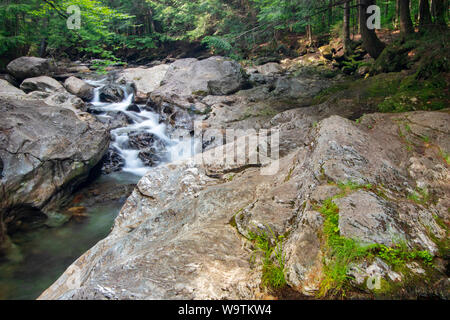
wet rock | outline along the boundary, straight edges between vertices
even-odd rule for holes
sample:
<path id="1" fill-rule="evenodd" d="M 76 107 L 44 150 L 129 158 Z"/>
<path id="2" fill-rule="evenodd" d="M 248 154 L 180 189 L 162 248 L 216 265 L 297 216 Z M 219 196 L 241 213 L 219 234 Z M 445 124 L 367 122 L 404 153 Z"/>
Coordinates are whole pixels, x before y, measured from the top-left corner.
<path id="1" fill-rule="evenodd" d="M 100 89 L 100 101 L 105 102 L 111 102 L 109 103 L 119 102 L 123 100 L 125 95 L 124 89 L 121 87 L 117 85 L 109 84 Z"/>
<path id="2" fill-rule="evenodd" d="M 135 104 L 131 104 L 127 109 L 127 111 L 129 111 L 139 113 L 141 112 L 139 107 Z"/>
<path id="3" fill-rule="evenodd" d="M 64 88 L 59 82 L 54 79 L 47 76 L 42 76 L 38 77 L 25 79 L 22 83 L 20 87 L 23 91 L 28 92 L 36 91 L 49 92 L 54 92 L 60 90 L 64 90 Z"/>
<path id="4" fill-rule="evenodd" d="M 122 158 L 117 150 L 113 148 L 109 148 L 104 157 L 102 160 L 102 172 L 109 174 L 115 172 L 121 171 L 125 164 L 125 160 Z"/>
<path id="5" fill-rule="evenodd" d="M 21 57 L 12 61 L 7 65 L 7 69 L 10 74 L 20 81 L 21 81 L 27 78 L 37 77 L 45 75 L 49 75 L 51 72 L 51 68 L 49 60 L 41 58 L 33 57 Z"/>
<path id="6" fill-rule="evenodd" d="M 155 135 L 147 132 L 141 133 L 129 133 L 129 144 L 131 148 L 136 150 L 140 150 L 138 156 L 146 166 L 152 167 L 162 162 L 164 153 L 166 146 L 164 142 Z"/>
<path id="7" fill-rule="evenodd" d="M 350 266 L 348 274 L 354 278 L 353 282 L 359 285 L 366 285 L 367 281 L 371 281 L 367 279 L 372 278 L 372 284 L 374 287 L 378 284 L 375 282 L 379 280 L 376 279 L 387 278 L 394 282 L 400 282 L 402 279 L 402 275 L 392 270 L 392 268 L 382 260 L 380 258 L 376 258 L 374 262 L 370 264 L 365 261 L 358 264 L 354 264 Z M 378 285 L 382 285 L 379 282 Z M 365 287 L 369 290 L 369 288 Z"/>
<path id="8" fill-rule="evenodd" d="M 108 148 L 109 140 L 109 135 L 105 128 L 93 119 L 82 120 L 82 115 L 63 106 L 50 106 L 42 101 L 32 100 L 16 100 L 0 99 L 0 110 L 2 114 L 0 121 L 0 157 L 3 161 L 3 177 L 1 185 L 5 193 L 2 197 L 2 212 L 24 205 L 38 211 L 48 212 L 62 203 L 78 185 L 85 181 L 90 171 L 100 160 Z"/>
<path id="9" fill-rule="evenodd" d="M 93 99 L 94 93 L 94 87 L 93 87 L 82 80 L 78 78 L 71 76 L 65 80 L 64 85 L 67 91 L 75 95 L 85 101 L 89 101 Z"/>
<path id="10" fill-rule="evenodd" d="M 81 206 L 87 208 L 101 204 L 111 204 L 111 202 L 120 202 L 125 203 L 126 200 L 130 195 L 135 187 L 135 184 L 123 184 L 122 182 L 112 179 L 107 180 L 103 179 L 98 180 L 93 182 L 75 194 L 74 199 L 71 205 L 78 206 L 83 205 Z"/>
<path id="11" fill-rule="evenodd" d="M 101 114 L 96 115 L 96 118 L 102 123 L 107 126 L 109 130 L 112 130 L 120 128 L 125 127 L 133 123 L 132 119 L 129 118 L 125 113 L 120 111 L 121 112 L 101 112 Z M 99 112 L 99 111 L 94 108 L 90 108 L 90 112 L 95 114 Z"/>

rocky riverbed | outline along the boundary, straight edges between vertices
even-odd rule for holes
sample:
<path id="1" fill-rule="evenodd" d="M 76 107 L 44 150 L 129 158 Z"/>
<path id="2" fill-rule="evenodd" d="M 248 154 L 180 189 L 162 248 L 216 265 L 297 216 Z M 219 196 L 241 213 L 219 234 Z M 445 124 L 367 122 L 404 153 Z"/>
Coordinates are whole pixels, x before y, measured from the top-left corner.
<path id="1" fill-rule="evenodd" d="M 126 171 L 143 175 L 115 220 L 111 233 L 76 260 L 53 285 L 41 295 L 39 299 L 250 299 L 283 297 L 283 292 L 269 290 L 264 284 L 265 271 L 255 248 L 255 235 L 265 235 L 269 245 L 277 248 L 287 288 L 301 297 L 333 297 L 335 288 L 324 288 L 337 252 L 329 238 L 337 235 L 347 243 L 373 246 L 371 252 L 346 262 L 345 275 L 350 296 L 362 298 L 385 297 L 391 298 L 448 297 L 448 233 L 450 192 L 448 164 L 450 111 L 379 114 L 369 105 L 361 102 L 359 92 L 336 92 L 316 98 L 326 89 L 343 80 L 343 76 L 331 73 L 323 56 L 317 53 L 286 61 L 245 68 L 227 58 L 183 59 L 153 67 L 138 67 L 112 72 L 106 85 L 98 83 L 99 79 L 84 81 L 66 76 L 62 88 L 47 78 L 23 81 L 20 89 L 5 81 L 0 82 L 1 107 L 9 120 L 1 123 L 0 150 L 3 192 L 2 235 L 12 226 L 23 219 L 22 208 L 50 216 L 53 208 L 64 205 L 92 169 L 103 159 L 103 172 Z M 223 150 L 247 151 L 244 141 L 256 141 L 257 151 L 278 149 L 279 159 L 267 157 L 255 163 L 223 162 Z M 263 145 L 260 130 L 278 132 L 280 139 Z M 237 130 L 237 139 L 222 147 L 222 138 L 227 129 Z M 9 72 L 23 80 L 29 75 L 42 77 L 45 63 L 35 69 L 35 73 Z M 381 282 L 381 288 L 371 289 L 364 284 L 373 276 Z M 401 264 L 392 263 L 390 248 L 404 258 Z M 269 175 L 261 173 L 275 164 L 277 169 Z M 192 148 L 185 157 L 186 141 Z M 202 121 L 200 130 L 194 126 L 195 121 Z M 326 208 L 336 208 L 332 216 Z M 39 132 L 39 126 L 51 128 Z M 206 154 L 211 161 L 203 161 Z"/>

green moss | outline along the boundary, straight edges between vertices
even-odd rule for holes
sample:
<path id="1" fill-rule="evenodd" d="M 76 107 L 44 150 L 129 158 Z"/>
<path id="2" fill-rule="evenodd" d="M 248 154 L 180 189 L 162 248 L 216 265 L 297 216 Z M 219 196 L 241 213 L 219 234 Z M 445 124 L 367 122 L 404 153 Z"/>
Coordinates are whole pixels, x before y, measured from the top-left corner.
<path id="1" fill-rule="evenodd" d="M 410 46 L 403 46 L 396 44 L 386 47 L 376 61 L 372 68 L 371 72 L 376 74 L 377 73 L 381 73 L 398 72 L 409 67 L 411 63 L 408 59 L 408 53 L 411 49 Z"/>
<path id="2" fill-rule="evenodd" d="M 391 90 L 387 92 L 383 101 L 378 106 L 379 111 L 384 112 L 402 112 L 418 110 L 439 110 L 445 108 L 448 102 L 448 100 L 445 89 L 448 85 L 447 80 L 441 75 L 429 80 L 423 80 L 417 79 L 415 75 L 411 75 L 396 83 L 390 82 Z"/>
<path id="3" fill-rule="evenodd" d="M 370 190 L 374 188 L 373 187 L 372 184 L 368 184 L 362 185 L 355 182 L 348 180 L 350 181 L 344 182 L 338 182 L 337 185 L 340 189 L 344 192 L 352 191 L 362 189 Z"/>
<path id="4" fill-rule="evenodd" d="M 193 104 L 189 110 L 189 112 L 194 114 L 201 115 L 205 115 L 209 114 L 212 110 L 210 106 L 207 106 L 204 111 L 199 111 L 201 110 L 196 109 L 194 105 Z"/>
<path id="5" fill-rule="evenodd" d="M 285 182 L 287 182 L 291 179 L 293 171 L 294 171 L 295 167 L 291 167 L 289 170 L 289 171 L 284 181 Z"/>
<path id="6" fill-rule="evenodd" d="M 425 188 L 417 188 L 417 189 L 408 195 L 408 199 L 413 201 L 418 204 L 423 205 L 427 205 L 429 202 L 431 198 L 429 193 L 427 189 Z"/>
<path id="7" fill-rule="evenodd" d="M 313 100 L 313 104 L 320 104 L 326 102 L 333 103 L 343 97 L 353 101 L 356 106 L 369 106 L 381 112 L 403 112 L 419 110 L 440 110 L 446 108 L 449 104 L 448 94 L 449 78 L 442 74 L 438 74 L 429 79 L 418 79 L 416 74 L 406 74 L 398 72 L 398 73 L 379 74 L 368 78 L 339 84 L 321 92 Z"/>
<path id="8" fill-rule="evenodd" d="M 363 245 L 353 239 L 345 238 L 340 235 L 339 224 L 339 208 L 333 201 L 334 198 L 339 197 L 351 190 L 355 190 L 362 187 L 352 183 L 347 183 L 343 184 L 339 184 L 343 190 L 343 193 L 332 198 L 326 199 L 321 206 L 314 208 L 324 216 L 323 235 L 325 243 L 324 274 L 318 295 L 319 297 L 330 296 L 345 296 L 347 291 L 351 286 L 349 281 L 348 270 L 350 263 L 358 262 L 363 259 L 373 259 L 375 256 L 380 258 L 397 270 L 405 266 L 406 262 L 415 260 L 419 261 L 428 266 L 432 266 L 433 255 L 427 251 L 409 250 L 405 244 L 401 242 L 390 247 L 380 244 Z"/>
<path id="9" fill-rule="evenodd" d="M 209 93 L 203 90 L 196 90 L 198 91 L 194 91 L 193 90 L 192 95 L 205 97 L 205 96 L 209 95 L 207 94 Z"/>
<path id="10" fill-rule="evenodd" d="M 278 289 L 283 287 L 287 284 L 285 277 L 285 257 L 283 253 L 282 244 L 285 236 L 276 237 L 271 230 L 275 245 L 270 244 L 273 243 L 267 233 L 263 231 L 258 232 L 258 233 L 250 231 L 249 233 L 248 240 L 252 241 L 254 248 L 254 253 L 262 255 L 262 286 L 274 289 Z"/>
<path id="11" fill-rule="evenodd" d="M 434 258 L 432 254 L 427 251 L 409 250 L 403 242 L 396 244 L 392 247 L 388 247 L 384 245 L 376 244 L 378 245 L 373 245 L 371 249 L 377 256 L 381 258 L 392 267 L 405 266 L 406 262 L 414 260 L 418 260 L 427 265 L 431 266 Z"/>
<path id="12" fill-rule="evenodd" d="M 450 232 L 449 228 L 442 219 L 441 219 L 436 215 L 434 215 L 434 218 L 437 224 L 444 230 L 445 230 L 445 235 L 446 236 L 441 239 L 437 238 L 434 234 L 434 233 L 430 231 L 429 234 L 430 237 L 436 245 L 438 249 L 439 255 L 441 257 L 448 258 L 450 255 Z"/>
<path id="13" fill-rule="evenodd" d="M 344 296 L 349 286 L 348 268 L 350 263 L 367 256 L 368 248 L 360 245 L 354 240 L 340 236 L 339 225 L 339 208 L 331 199 L 327 199 L 318 210 L 325 218 L 323 229 L 323 233 L 325 238 L 325 243 L 326 257 L 324 267 L 324 277 L 321 283 L 319 293 L 319 297 L 323 297 L 328 295 L 333 296 Z"/>
<path id="14" fill-rule="evenodd" d="M 439 153 L 442 158 L 443 158 L 447 165 L 450 165 L 450 154 L 444 151 L 440 148 L 439 149 Z"/>
<path id="15" fill-rule="evenodd" d="M 229 222 L 230 225 L 235 228 L 237 227 L 236 218 L 236 216 L 244 210 L 244 208 L 239 209 L 236 213 L 235 211 L 234 215 L 231 218 Z"/>
<path id="16" fill-rule="evenodd" d="M 315 105 L 323 103 L 329 100 L 334 94 L 347 90 L 351 87 L 352 83 L 351 81 L 345 81 L 347 82 L 340 83 L 321 91 L 318 95 L 315 96 L 312 102 L 314 106 Z"/>

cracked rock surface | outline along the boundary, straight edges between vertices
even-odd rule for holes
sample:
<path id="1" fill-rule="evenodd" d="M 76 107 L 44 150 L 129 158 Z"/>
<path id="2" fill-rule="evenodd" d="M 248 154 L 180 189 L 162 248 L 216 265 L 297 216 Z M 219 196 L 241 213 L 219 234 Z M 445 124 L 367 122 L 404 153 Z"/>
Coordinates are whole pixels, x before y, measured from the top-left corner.
<path id="1" fill-rule="evenodd" d="M 51 105 L 41 101 L 28 98 L 19 100 L 4 98 L 0 98 L 0 156 L 2 165 L 1 180 L 1 207 L 4 220 L 12 221 L 16 218 L 16 209 L 25 207 L 48 212 L 68 195 L 81 183 L 86 179 L 90 171 L 101 159 L 108 148 L 109 140 L 108 131 L 91 116 L 78 111 L 74 108 L 59 104 Z"/>
<path id="2" fill-rule="evenodd" d="M 227 179 L 220 167 L 205 168 L 189 160 L 159 167 L 151 171 L 141 180 L 118 216 L 111 234 L 83 255 L 48 289 L 41 295 L 41 299 L 261 299 L 261 268 L 251 263 L 252 255 L 246 236 L 250 232 L 271 230 L 277 235 L 284 235 L 283 252 L 286 259 L 286 280 L 291 288 L 304 295 L 316 295 L 323 275 L 324 251 L 322 233 L 324 218 L 317 210 L 316 204 L 339 193 L 338 183 L 350 181 L 357 184 L 371 184 L 376 191 L 354 190 L 335 201 L 339 208 L 341 235 L 367 243 L 393 244 L 400 236 L 409 248 L 428 251 L 436 256 L 435 277 L 423 281 L 422 292 L 448 298 L 449 281 L 434 239 L 446 239 L 446 231 L 436 221 L 436 217 L 449 224 L 448 202 L 450 198 L 448 165 L 440 154 L 450 151 L 448 135 L 449 111 L 367 115 L 358 123 L 337 116 L 311 117 L 309 108 L 300 108 L 277 115 L 271 123 L 280 130 L 280 140 L 293 138 L 296 132 L 301 136 L 301 143 L 284 145 L 278 172 L 270 176 L 260 175 L 260 168 L 243 167 Z M 402 274 L 392 271 L 386 263 L 378 259 L 372 262 L 366 260 L 348 271 L 357 283 L 362 283 L 368 275 L 379 274 L 388 281 L 401 282 L 409 273 L 421 274 L 421 267 L 410 263 Z M 427 189 L 430 197 L 424 202 L 413 201 L 407 196 L 419 187 Z M 398 131 L 403 122 L 410 123 L 408 132 L 400 136 Z M 410 291 L 402 291 L 403 296 L 414 297 L 417 290 L 408 295 Z M 426 134 L 428 143 L 419 138 Z M 319 120 L 315 126 L 310 122 Z"/>

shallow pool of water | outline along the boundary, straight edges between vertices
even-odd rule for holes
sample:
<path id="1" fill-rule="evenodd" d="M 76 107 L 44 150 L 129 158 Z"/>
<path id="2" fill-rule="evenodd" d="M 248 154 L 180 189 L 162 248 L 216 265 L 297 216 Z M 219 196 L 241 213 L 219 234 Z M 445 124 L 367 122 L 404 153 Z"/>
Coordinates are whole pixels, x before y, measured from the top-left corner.
<path id="1" fill-rule="evenodd" d="M 98 242 L 108 235 L 115 219 L 124 203 L 125 197 L 119 200 L 94 205 L 87 208 L 88 217 L 76 219 L 73 218 L 63 226 L 55 228 L 44 227 L 31 231 L 15 233 L 11 238 L 15 246 L 12 254 L 0 261 L 0 300 L 7 299 L 35 299 L 55 281 L 74 261 Z M 101 177 L 95 182 L 99 184 L 106 183 L 127 184 L 136 183 L 139 177 L 121 173 Z"/>

